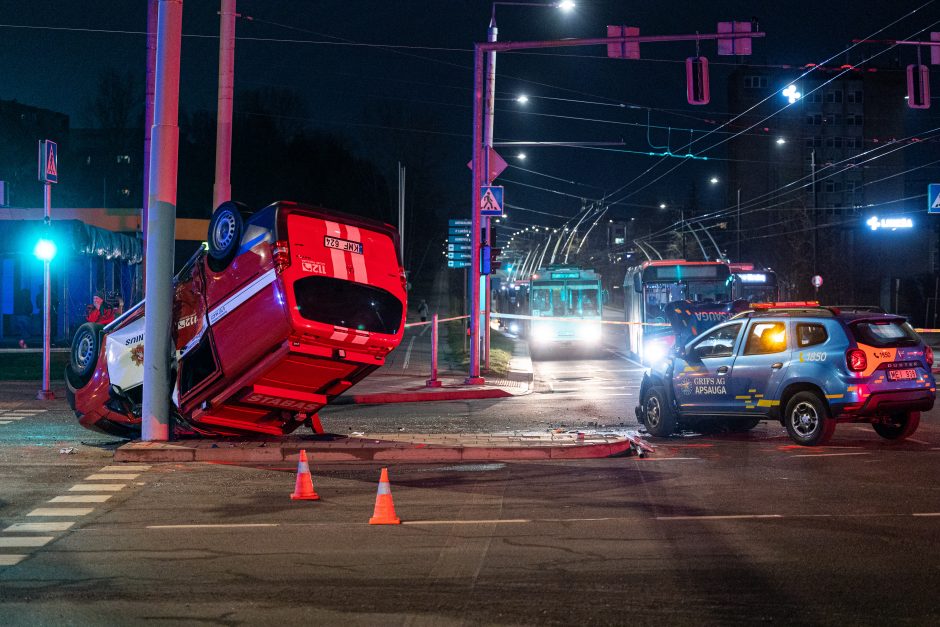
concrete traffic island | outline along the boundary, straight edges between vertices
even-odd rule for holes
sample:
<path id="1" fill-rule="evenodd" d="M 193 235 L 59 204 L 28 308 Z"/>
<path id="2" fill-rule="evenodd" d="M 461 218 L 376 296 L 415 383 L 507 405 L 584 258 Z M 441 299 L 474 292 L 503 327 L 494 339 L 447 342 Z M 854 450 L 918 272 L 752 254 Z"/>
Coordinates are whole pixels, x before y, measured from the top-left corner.
<path id="1" fill-rule="evenodd" d="M 636 455 L 643 456 L 653 451 L 648 444 L 636 437 L 577 433 L 551 433 L 536 435 L 447 434 L 419 434 L 391 433 L 351 436 L 332 435 L 244 440 L 186 440 L 171 442 L 131 442 L 120 447 L 114 453 L 114 462 L 225 462 L 234 463 L 297 462 L 301 450 L 306 450 L 311 462 L 411 462 L 548 460 L 587 459 Z"/>

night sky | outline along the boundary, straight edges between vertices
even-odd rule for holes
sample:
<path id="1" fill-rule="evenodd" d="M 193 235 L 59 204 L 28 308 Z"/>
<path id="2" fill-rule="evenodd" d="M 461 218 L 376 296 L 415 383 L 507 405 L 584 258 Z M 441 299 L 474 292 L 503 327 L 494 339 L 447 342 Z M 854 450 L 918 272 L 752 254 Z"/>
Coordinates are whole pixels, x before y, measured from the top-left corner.
<path id="1" fill-rule="evenodd" d="M 449 188 L 447 214 L 467 213 L 462 204 L 469 192 L 472 42 L 485 39 L 491 4 L 485 0 L 396 1 L 348 0 L 240 0 L 236 47 L 236 89 L 276 87 L 297 89 L 306 99 L 309 125 L 342 136 L 361 156 L 371 159 L 369 134 L 377 131 L 374 112 L 389 108 L 401 113 L 395 129 L 440 140 L 439 175 Z M 708 131 L 727 118 L 725 80 L 737 59 L 717 56 L 714 42 L 703 42 L 700 52 L 712 62 L 712 104 L 695 108 L 685 102 L 684 58 L 695 54 L 695 43 L 644 45 L 640 62 L 606 59 L 601 48 L 549 50 L 540 53 L 500 55 L 497 68 L 496 140 L 623 141 L 627 150 L 648 151 L 646 122 L 675 128 L 668 140 L 676 148 L 689 137 L 689 129 Z M 850 46 L 852 39 L 870 36 L 924 2 L 844 1 L 745 2 L 741 1 L 625 2 L 582 0 L 572 14 L 539 7 L 497 6 L 500 41 L 604 36 L 606 24 L 637 25 L 643 35 L 714 32 L 717 21 L 757 19 L 767 38 L 755 41 L 752 63 L 800 65 L 821 62 Z M 88 0 L 81 2 L 0 0 L 0 97 L 67 113 L 74 128 L 91 125 L 83 109 L 101 71 L 108 67 L 144 73 L 146 2 Z M 524 164 L 510 158 L 517 150 L 503 149 L 506 159 L 531 171 L 510 168 L 503 176 L 509 204 L 566 217 L 578 212 L 582 198 L 596 199 L 616 191 L 623 202 L 611 215 L 625 219 L 696 181 L 724 173 L 720 148 L 712 152 L 710 162 L 688 161 L 673 175 L 642 190 L 650 174 L 627 186 L 658 159 L 592 148 L 527 148 Z M 184 5 L 181 110 L 185 113 L 215 109 L 217 59 L 218 1 L 188 0 Z M 930 3 L 922 11 L 875 35 L 881 39 L 908 37 L 940 19 L 940 3 Z M 521 223 L 561 224 L 561 218 L 538 213 L 509 211 Z M 706 208 L 724 206 L 725 194 L 705 189 L 701 201 Z M 914 49 L 910 47 L 882 58 L 915 63 Z M 511 99 L 522 92 L 533 98 L 524 109 Z M 654 130 L 653 143 L 664 144 L 665 134 Z M 658 173 L 675 163 L 658 165 Z"/>

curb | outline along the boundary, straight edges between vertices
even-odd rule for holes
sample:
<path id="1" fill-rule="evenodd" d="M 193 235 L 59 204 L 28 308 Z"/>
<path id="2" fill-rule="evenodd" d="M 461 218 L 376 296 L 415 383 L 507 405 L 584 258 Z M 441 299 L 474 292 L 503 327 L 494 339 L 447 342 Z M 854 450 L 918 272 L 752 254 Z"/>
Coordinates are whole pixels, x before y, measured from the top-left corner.
<path id="1" fill-rule="evenodd" d="M 550 445 L 520 442 L 514 446 L 473 446 L 419 443 L 362 438 L 345 438 L 331 441 L 315 440 L 287 442 L 201 441 L 174 443 L 136 441 L 119 447 L 114 454 L 114 462 L 210 462 L 245 463 L 298 462 L 300 450 L 306 450 L 311 462 L 416 462 L 495 461 L 592 459 L 622 457 L 636 453 L 636 445 L 630 438 L 604 438 L 597 441 L 554 443 Z"/>
<path id="2" fill-rule="evenodd" d="M 466 390 L 448 390 L 437 392 L 428 391 L 408 392 L 388 392 L 354 395 L 337 399 L 331 404 L 335 405 L 344 404 L 376 404 L 426 402 L 436 402 L 460 400 L 470 400 L 504 398 L 514 396 L 510 393 L 501 389 L 470 389 Z"/>

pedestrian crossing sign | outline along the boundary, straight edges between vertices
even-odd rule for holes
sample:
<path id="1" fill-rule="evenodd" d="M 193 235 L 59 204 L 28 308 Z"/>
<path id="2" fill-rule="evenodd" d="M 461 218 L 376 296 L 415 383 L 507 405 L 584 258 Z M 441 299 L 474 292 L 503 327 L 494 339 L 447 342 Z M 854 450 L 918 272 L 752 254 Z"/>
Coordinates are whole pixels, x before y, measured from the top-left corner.
<path id="1" fill-rule="evenodd" d="M 481 186 L 480 203 L 480 216 L 503 216 L 503 196 L 504 188 L 501 186 Z"/>
<path id="2" fill-rule="evenodd" d="M 38 166 L 39 176 L 39 180 L 45 183 L 57 183 L 57 144 L 49 140 L 41 140 L 39 143 L 39 162 Z"/>
<path id="3" fill-rule="evenodd" d="M 928 184 L 928 214 L 940 214 L 940 184 Z"/>

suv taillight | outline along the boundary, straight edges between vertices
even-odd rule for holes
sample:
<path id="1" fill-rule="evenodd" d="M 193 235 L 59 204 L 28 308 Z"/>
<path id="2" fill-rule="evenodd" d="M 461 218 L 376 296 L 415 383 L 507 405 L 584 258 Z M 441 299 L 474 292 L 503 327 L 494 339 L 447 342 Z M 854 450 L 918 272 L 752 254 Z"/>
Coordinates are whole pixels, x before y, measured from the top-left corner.
<path id="1" fill-rule="evenodd" d="M 275 242 L 272 246 L 272 251 L 273 259 L 276 271 L 278 274 L 282 273 L 284 269 L 290 266 L 290 250 L 288 241 L 281 240 Z"/>
<path id="2" fill-rule="evenodd" d="M 867 367 L 867 358 L 863 350 L 857 349 L 849 349 L 846 353 L 846 358 L 847 366 L 850 371 L 857 372 L 864 371 Z"/>
<path id="3" fill-rule="evenodd" d="M 925 346 L 925 357 L 927 364 L 928 368 L 932 367 L 934 360 L 934 354 L 933 349 L 929 346 Z"/>

